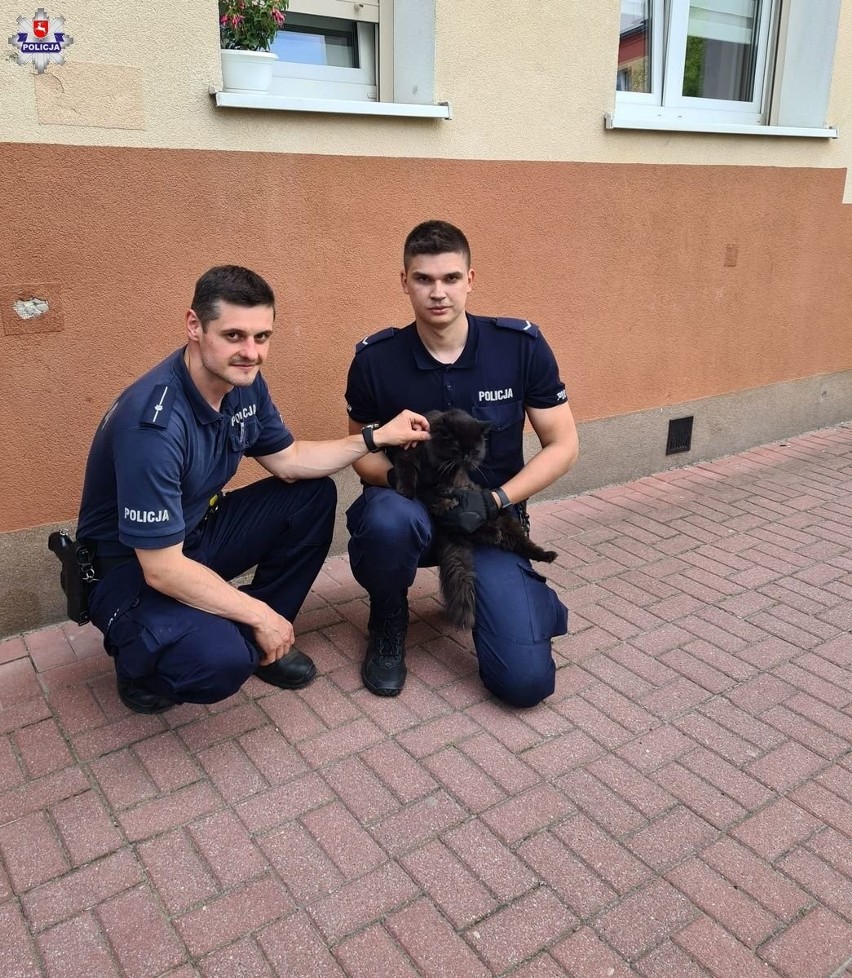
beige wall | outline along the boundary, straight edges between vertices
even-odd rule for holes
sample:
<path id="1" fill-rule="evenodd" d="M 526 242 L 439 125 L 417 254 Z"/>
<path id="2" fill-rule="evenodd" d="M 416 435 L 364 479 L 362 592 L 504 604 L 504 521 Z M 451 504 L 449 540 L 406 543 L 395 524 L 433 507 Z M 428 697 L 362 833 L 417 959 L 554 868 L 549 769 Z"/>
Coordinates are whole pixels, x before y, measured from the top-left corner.
<path id="1" fill-rule="evenodd" d="M 74 41 L 65 67 L 52 67 L 41 78 L 7 60 L 0 60 L 0 112 L 5 138 L 13 141 L 402 157 L 848 168 L 852 160 L 848 138 L 833 140 L 604 130 L 603 117 L 614 106 L 620 1 L 519 3 L 513 0 L 437 0 L 436 94 L 453 105 L 453 120 L 417 120 L 215 108 L 207 87 L 221 85 L 214 0 L 189 0 L 179 5 L 156 0 L 138 3 L 67 2 L 61 8 Z M 846 2 L 841 20 L 829 119 L 845 133 L 852 122 L 852 3 Z M 1 0 L 0 37 L 11 35 L 21 4 Z"/>

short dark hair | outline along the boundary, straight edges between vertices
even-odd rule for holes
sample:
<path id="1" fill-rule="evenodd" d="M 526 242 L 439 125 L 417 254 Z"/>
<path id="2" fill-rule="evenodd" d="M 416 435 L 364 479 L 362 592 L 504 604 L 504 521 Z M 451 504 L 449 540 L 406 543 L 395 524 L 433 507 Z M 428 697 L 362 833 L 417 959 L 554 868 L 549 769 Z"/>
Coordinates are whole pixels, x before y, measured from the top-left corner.
<path id="1" fill-rule="evenodd" d="M 196 283 L 191 307 L 205 330 L 208 323 L 219 318 L 219 301 L 223 300 L 236 305 L 245 307 L 270 306 L 275 313 L 275 298 L 273 290 L 261 276 L 245 267 L 233 265 L 225 265 L 211 268 L 200 277 Z"/>
<path id="2" fill-rule="evenodd" d="M 471 260 L 470 247 L 467 238 L 461 230 L 448 222 L 439 220 L 430 220 L 419 224 L 409 233 L 405 241 L 403 257 L 406 269 L 412 257 L 425 254 L 430 255 L 450 253 L 462 253 L 469 267 Z"/>

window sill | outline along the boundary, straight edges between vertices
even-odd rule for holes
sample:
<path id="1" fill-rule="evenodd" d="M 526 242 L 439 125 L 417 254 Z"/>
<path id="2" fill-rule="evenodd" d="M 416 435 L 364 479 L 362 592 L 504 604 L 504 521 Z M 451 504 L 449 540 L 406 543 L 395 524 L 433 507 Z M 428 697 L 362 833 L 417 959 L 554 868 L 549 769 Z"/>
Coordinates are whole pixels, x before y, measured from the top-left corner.
<path id="1" fill-rule="evenodd" d="M 770 136 L 824 138 L 838 138 L 839 133 L 837 127 L 821 128 L 814 128 L 745 124 L 730 122 L 702 122 L 694 118 L 663 118 L 649 115 L 645 117 L 629 116 L 605 113 L 605 128 L 610 129 L 628 129 L 735 134 Z"/>
<path id="2" fill-rule="evenodd" d="M 238 108 L 361 115 L 452 119 L 452 110 L 449 103 L 427 104 L 391 103 L 330 99 L 321 99 L 269 94 L 252 94 L 221 91 L 211 87 L 210 94 L 215 96 L 216 106 L 224 108 Z"/>

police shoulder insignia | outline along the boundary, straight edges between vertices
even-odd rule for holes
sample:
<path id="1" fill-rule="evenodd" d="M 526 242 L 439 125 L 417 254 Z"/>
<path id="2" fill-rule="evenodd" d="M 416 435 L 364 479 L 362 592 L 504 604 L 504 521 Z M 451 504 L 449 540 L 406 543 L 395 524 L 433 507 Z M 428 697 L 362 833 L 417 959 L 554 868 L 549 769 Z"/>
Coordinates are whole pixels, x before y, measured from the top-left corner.
<path id="1" fill-rule="evenodd" d="M 501 317 L 493 319 L 494 324 L 499 328 L 508 329 L 524 333 L 532 337 L 539 336 L 539 327 L 528 320 Z"/>
<path id="2" fill-rule="evenodd" d="M 389 327 L 368 336 L 356 344 L 355 349 L 356 355 L 365 349 L 391 337 L 400 331 L 395 327 Z"/>
<path id="3" fill-rule="evenodd" d="M 174 402 L 174 385 L 161 384 L 154 387 L 140 419 L 140 423 L 144 426 L 165 429 L 167 425 Z"/>

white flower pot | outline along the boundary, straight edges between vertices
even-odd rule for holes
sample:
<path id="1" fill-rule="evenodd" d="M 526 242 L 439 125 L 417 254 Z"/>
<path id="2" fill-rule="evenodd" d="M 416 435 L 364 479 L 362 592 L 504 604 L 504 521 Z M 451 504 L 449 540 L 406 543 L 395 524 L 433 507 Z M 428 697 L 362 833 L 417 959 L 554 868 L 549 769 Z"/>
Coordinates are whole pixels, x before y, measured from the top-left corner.
<path id="1" fill-rule="evenodd" d="M 267 92 L 271 81 L 273 64 L 278 60 L 275 54 L 263 51 L 255 51 L 223 49 L 220 51 L 224 91 L 250 93 Z"/>

